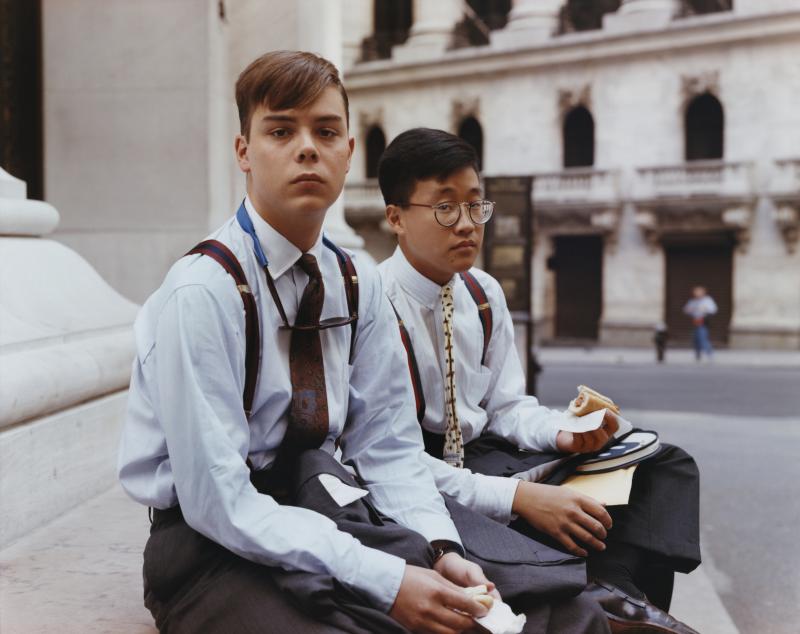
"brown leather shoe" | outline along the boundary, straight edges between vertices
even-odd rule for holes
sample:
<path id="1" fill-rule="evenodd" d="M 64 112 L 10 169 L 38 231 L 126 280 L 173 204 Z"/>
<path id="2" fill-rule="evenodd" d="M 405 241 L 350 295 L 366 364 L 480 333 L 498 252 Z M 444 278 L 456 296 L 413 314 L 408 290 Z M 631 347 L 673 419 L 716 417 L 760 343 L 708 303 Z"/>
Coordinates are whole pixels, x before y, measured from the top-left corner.
<path id="1" fill-rule="evenodd" d="M 700 634 L 695 630 L 689 627 L 647 601 L 632 597 L 613 585 L 601 580 L 596 579 L 585 588 L 584 595 L 597 601 L 603 608 L 608 618 L 611 631 L 615 634 L 650 634 L 657 632 L 675 634 Z"/>

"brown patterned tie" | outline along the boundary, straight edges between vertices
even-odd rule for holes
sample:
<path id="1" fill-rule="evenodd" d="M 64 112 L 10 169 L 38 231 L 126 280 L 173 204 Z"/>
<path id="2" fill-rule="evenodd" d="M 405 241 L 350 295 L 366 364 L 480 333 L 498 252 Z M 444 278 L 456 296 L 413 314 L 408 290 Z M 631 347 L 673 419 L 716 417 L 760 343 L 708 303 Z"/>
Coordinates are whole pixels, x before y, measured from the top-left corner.
<path id="1" fill-rule="evenodd" d="M 324 369 L 320 335 L 320 330 L 293 330 L 291 336 L 289 362 L 292 387 L 292 398 L 289 415 L 289 425 L 283 442 L 286 447 L 295 451 L 320 447 L 327 436 L 329 422 Z M 298 264 L 309 277 L 309 281 L 303 293 L 295 322 L 299 326 L 319 324 L 324 298 L 324 284 L 315 256 L 306 253 L 298 260 Z"/>

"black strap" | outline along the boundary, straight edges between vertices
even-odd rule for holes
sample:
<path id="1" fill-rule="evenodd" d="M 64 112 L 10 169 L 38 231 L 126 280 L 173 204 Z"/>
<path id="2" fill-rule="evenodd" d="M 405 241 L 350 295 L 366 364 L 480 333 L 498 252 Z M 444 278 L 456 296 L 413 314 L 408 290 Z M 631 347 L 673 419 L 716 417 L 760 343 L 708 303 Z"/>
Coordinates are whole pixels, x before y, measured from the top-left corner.
<path id="1" fill-rule="evenodd" d="M 245 332 L 246 342 L 245 365 L 245 383 L 243 393 L 243 403 L 245 414 L 249 418 L 251 414 L 259 368 L 260 342 L 260 336 L 257 309 L 254 296 L 241 266 L 234 254 L 222 243 L 216 240 L 206 240 L 193 247 L 186 255 L 197 254 L 209 256 L 220 264 L 234 279 L 244 305 L 245 315 Z"/>

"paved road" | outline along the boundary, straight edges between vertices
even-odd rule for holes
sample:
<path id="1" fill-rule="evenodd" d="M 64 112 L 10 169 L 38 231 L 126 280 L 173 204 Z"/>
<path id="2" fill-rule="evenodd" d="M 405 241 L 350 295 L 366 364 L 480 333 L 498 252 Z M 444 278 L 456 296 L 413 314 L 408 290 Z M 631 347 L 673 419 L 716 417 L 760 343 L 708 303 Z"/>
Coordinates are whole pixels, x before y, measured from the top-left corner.
<path id="1" fill-rule="evenodd" d="M 625 409 L 694 412 L 750 416 L 800 417 L 800 368 L 746 368 L 719 366 L 705 364 L 676 366 L 651 364 L 591 364 L 553 363 L 545 366 L 538 378 L 538 394 L 542 402 L 564 407 L 577 394 L 576 387 L 580 382 L 608 394 Z"/>
<path id="2" fill-rule="evenodd" d="M 561 408 L 574 395 L 576 383 L 585 383 L 616 398 L 633 422 L 659 431 L 663 439 L 681 445 L 696 457 L 702 473 L 701 521 L 702 544 L 709 557 L 703 566 L 738 629 L 744 633 L 797 634 L 800 630 L 800 542 L 798 538 L 800 523 L 800 369 L 735 368 L 714 366 L 598 365 L 553 364 L 549 364 L 539 378 L 539 395 L 543 403 Z"/>

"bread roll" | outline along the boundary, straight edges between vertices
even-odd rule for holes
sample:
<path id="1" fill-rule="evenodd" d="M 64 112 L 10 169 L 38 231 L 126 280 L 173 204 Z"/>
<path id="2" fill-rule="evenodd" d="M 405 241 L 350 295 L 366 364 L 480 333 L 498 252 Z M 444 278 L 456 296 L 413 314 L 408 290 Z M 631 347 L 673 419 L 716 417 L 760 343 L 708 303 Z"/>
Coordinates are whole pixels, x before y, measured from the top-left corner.
<path id="1" fill-rule="evenodd" d="M 611 399 L 583 385 L 578 385 L 578 396 L 570 402 L 568 410 L 576 416 L 582 416 L 604 408 L 607 408 L 615 413 L 619 413 L 620 409 Z"/>

